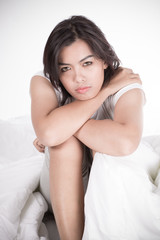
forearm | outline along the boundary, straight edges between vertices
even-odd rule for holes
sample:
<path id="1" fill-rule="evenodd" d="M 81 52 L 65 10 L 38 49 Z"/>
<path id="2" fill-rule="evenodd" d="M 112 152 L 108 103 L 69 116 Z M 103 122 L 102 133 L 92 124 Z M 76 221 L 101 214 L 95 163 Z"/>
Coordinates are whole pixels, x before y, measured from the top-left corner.
<path id="1" fill-rule="evenodd" d="M 76 132 L 75 136 L 82 142 L 87 146 L 94 151 L 103 153 L 115 156 L 119 156 L 131 154 L 137 147 L 140 139 L 141 137 L 141 131 L 139 131 L 132 125 L 122 124 L 109 119 L 101 120 L 94 120 L 92 119 L 88 121 Z"/>
<path id="2" fill-rule="evenodd" d="M 75 101 L 71 103 L 55 109 L 49 113 L 41 123 L 42 134 L 39 137 L 43 144 L 49 146 L 53 146 L 58 145 L 62 143 L 75 134 L 78 130 L 94 113 L 101 105 L 104 101 L 109 95 L 107 91 L 108 90 L 102 90 L 97 96 L 91 99 L 84 101 Z"/>
<path id="3" fill-rule="evenodd" d="M 94 98 L 88 100 L 82 101 L 77 100 L 71 103 L 61 107 L 58 107 L 58 104 L 56 96 L 53 92 L 52 86 L 49 85 L 48 81 L 38 77 L 33 78 L 31 83 L 31 94 L 32 102 L 31 106 L 32 118 L 32 122 L 37 136 L 41 143 L 46 146 L 53 146 L 58 145 L 62 143 L 75 134 L 84 124 L 97 110 L 105 100 L 109 96 L 113 94 L 123 87 L 131 83 L 135 82 L 139 82 L 139 78 L 133 78 L 134 75 L 121 70 L 112 78 L 108 85 L 101 90 Z"/>

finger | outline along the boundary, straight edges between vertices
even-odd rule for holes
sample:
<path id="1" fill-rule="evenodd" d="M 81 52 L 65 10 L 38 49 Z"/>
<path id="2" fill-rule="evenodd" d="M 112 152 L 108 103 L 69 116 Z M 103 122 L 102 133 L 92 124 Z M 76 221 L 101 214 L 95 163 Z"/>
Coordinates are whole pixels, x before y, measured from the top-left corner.
<path id="1" fill-rule="evenodd" d="M 44 148 L 46 147 L 42 144 L 38 145 L 43 148 Z"/>
<path id="2" fill-rule="evenodd" d="M 39 148 L 41 145 L 41 144 L 37 138 L 36 144 Z"/>
<path id="3" fill-rule="evenodd" d="M 39 145 L 40 149 L 44 150 L 46 148 L 44 146 L 40 146 Z"/>
<path id="4" fill-rule="evenodd" d="M 40 152 L 44 153 L 44 148 L 40 148 L 39 151 Z"/>
<path id="5" fill-rule="evenodd" d="M 34 145 L 35 143 L 37 139 L 36 138 L 33 142 Z"/>
<path id="6" fill-rule="evenodd" d="M 40 141 L 36 138 L 33 142 L 33 144 L 38 151 L 40 152 L 44 152 L 45 148 L 46 147 L 38 142 Z"/>
<path id="7" fill-rule="evenodd" d="M 36 145 L 36 149 L 40 152 L 44 152 L 45 148 L 38 145 Z"/>
<path id="8" fill-rule="evenodd" d="M 119 66 L 121 67 L 118 67 L 119 70 L 130 71 L 128 72 L 132 72 L 134 71 L 130 68 Z"/>
<path id="9" fill-rule="evenodd" d="M 39 143 L 39 140 L 37 143 L 38 144 L 36 145 L 42 149 L 46 148 L 45 147 L 43 144 Z"/>
<path id="10" fill-rule="evenodd" d="M 139 74 L 131 73 L 130 77 L 131 75 L 131 78 L 135 78 L 140 79 L 140 78 Z"/>
<path id="11" fill-rule="evenodd" d="M 139 74 L 133 74 L 129 77 L 132 79 L 137 82 L 137 83 L 142 84 L 141 78 L 140 78 Z"/>
<path id="12" fill-rule="evenodd" d="M 34 145 L 36 145 L 38 141 L 37 137 L 33 142 Z"/>
<path id="13" fill-rule="evenodd" d="M 35 140 L 33 143 L 33 144 L 37 149 L 37 144 Z"/>
<path id="14" fill-rule="evenodd" d="M 130 68 L 124 68 L 123 71 L 124 69 L 124 73 L 125 71 L 129 73 L 133 73 L 133 70 Z"/>
<path id="15" fill-rule="evenodd" d="M 133 73 L 133 70 L 129 68 L 127 68 L 127 69 L 129 73 Z"/>

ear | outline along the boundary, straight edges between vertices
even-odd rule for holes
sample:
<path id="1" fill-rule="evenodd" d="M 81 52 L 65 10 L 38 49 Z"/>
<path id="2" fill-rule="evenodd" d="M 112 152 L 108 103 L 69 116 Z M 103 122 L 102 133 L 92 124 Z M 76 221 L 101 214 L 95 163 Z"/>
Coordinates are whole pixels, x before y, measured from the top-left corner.
<path id="1" fill-rule="evenodd" d="M 104 61 L 104 69 L 107 69 L 108 67 L 108 63 L 107 65 Z"/>

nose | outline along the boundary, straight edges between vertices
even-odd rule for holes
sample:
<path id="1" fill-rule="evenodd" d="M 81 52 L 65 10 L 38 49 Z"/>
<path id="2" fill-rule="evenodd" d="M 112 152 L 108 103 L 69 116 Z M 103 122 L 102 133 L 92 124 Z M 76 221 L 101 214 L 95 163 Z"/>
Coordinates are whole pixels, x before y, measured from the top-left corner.
<path id="1" fill-rule="evenodd" d="M 82 70 L 78 69 L 77 68 L 74 72 L 74 81 L 79 83 L 80 82 L 84 82 L 85 80 L 85 78 L 82 72 Z"/>

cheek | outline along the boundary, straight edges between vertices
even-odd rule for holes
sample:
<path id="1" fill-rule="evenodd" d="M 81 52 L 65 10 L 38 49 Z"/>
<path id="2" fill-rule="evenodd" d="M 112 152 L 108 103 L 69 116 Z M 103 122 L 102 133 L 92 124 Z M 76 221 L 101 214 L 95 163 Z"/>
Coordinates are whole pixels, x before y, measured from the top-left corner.
<path id="1" fill-rule="evenodd" d="M 68 78 L 60 78 L 60 80 L 64 88 L 70 93 L 71 93 L 72 87 L 71 80 L 70 82 Z"/>
<path id="2" fill-rule="evenodd" d="M 97 70 L 94 74 L 94 76 L 93 76 L 97 85 L 99 85 L 103 84 L 104 78 L 104 70 L 100 68 L 101 69 L 97 69 Z"/>
<path id="3" fill-rule="evenodd" d="M 67 82 L 67 78 L 65 77 L 63 76 L 65 75 L 63 75 L 59 77 L 60 81 L 64 87 L 66 86 Z"/>

